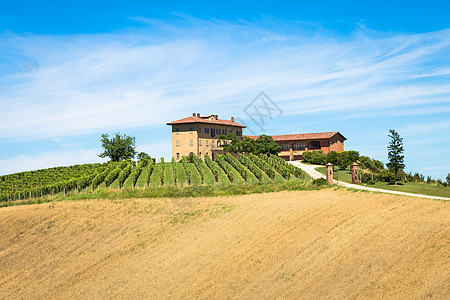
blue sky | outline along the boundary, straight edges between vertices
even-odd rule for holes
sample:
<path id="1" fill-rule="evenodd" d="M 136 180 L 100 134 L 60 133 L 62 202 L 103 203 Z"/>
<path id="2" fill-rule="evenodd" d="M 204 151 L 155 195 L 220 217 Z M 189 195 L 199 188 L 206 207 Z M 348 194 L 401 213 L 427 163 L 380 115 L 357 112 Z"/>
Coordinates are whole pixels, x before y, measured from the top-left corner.
<path id="1" fill-rule="evenodd" d="M 154 157 L 171 157 L 170 128 L 165 123 L 199 112 L 203 114 L 217 114 L 222 118 L 238 117 L 249 126 L 248 134 L 280 134 L 331 131 L 340 131 L 347 139 L 345 147 L 386 162 L 389 129 L 396 129 L 404 139 L 406 170 L 443 179 L 450 171 L 450 137 L 450 5 L 448 1 L 397 1 L 393 3 L 386 1 L 300 1 L 229 1 L 218 3 L 211 1 L 180 2 L 174 1 L 79 1 L 68 3 L 61 1 L 0 1 L 0 174 L 63 165 L 103 161 L 100 157 L 100 134 L 119 132 L 135 136 L 138 150 L 147 152 Z M 256 126 L 243 110 L 263 90 L 284 112 L 266 120 L 264 128 Z"/>

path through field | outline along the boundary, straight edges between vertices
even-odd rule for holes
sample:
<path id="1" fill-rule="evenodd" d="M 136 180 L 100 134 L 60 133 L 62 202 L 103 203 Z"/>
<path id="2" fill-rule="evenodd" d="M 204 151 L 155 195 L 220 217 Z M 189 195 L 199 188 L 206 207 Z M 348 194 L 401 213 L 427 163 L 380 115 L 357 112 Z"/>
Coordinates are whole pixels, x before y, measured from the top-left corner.
<path id="1" fill-rule="evenodd" d="M 70 201 L 4 208 L 0 208 L 0 299 L 105 299 L 118 298 L 141 299 L 184 299 L 188 298 L 215 299 L 333 299 L 376 298 L 423 299 L 427 298 L 450 299 L 450 203 L 426 199 L 360 192 L 321 190 L 271 193 L 231 197 L 177 199 L 159 199 Z"/>

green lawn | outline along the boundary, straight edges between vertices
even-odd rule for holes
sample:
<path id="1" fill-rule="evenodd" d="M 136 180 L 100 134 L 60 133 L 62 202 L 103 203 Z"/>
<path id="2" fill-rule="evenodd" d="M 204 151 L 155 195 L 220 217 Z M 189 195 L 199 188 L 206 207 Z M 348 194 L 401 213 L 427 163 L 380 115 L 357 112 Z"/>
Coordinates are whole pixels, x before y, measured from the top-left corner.
<path id="1" fill-rule="evenodd" d="M 391 190 L 410 193 L 421 194 L 433 196 L 448 197 L 450 198 L 450 187 L 437 186 L 429 184 L 412 182 L 401 183 L 396 186 L 387 182 L 377 182 L 373 185 L 368 185 L 366 186 L 382 189 Z M 335 169 L 333 178 L 345 182 L 351 183 L 351 174 L 349 169 L 345 170 L 339 170 Z M 326 167 L 319 167 L 315 169 L 325 175 L 326 173 Z M 364 185 L 363 183 L 359 185 Z"/>
<path id="2" fill-rule="evenodd" d="M 376 182 L 376 185 L 368 185 L 371 187 L 390 190 L 394 190 L 396 191 L 427 195 L 445 197 L 450 197 L 450 187 L 437 186 L 430 184 L 412 182 L 404 183 L 400 184 L 396 186 L 392 184 L 385 182 Z"/>
<path id="3" fill-rule="evenodd" d="M 337 166 L 334 170 L 333 175 L 333 179 L 345 182 L 351 183 L 351 173 L 349 169 L 343 170 L 338 170 Z M 326 176 L 326 167 L 319 167 L 315 169 Z"/>

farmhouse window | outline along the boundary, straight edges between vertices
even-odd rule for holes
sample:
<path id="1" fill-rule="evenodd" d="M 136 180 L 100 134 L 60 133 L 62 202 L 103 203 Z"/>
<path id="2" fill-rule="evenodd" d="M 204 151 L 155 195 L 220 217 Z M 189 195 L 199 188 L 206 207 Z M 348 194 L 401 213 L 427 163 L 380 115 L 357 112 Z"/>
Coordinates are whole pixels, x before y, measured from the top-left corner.
<path id="1" fill-rule="evenodd" d="M 304 142 L 295 142 L 293 145 L 293 150 L 305 150 L 305 146 Z"/>
<path id="2" fill-rule="evenodd" d="M 190 146 L 193 146 L 193 141 L 194 140 L 190 139 Z"/>
<path id="3" fill-rule="evenodd" d="M 309 142 L 308 147 L 309 150 L 320 150 L 321 148 L 320 142 L 318 141 L 311 141 L 313 142 Z"/>
<path id="4" fill-rule="evenodd" d="M 290 145 L 287 143 L 283 143 L 279 145 L 281 146 L 281 151 L 289 151 L 290 149 Z"/>
<path id="5" fill-rule="evenodd" d="M 176 145 L 178 148 L 179 144 L 179 140 L 176 140 Z"/>

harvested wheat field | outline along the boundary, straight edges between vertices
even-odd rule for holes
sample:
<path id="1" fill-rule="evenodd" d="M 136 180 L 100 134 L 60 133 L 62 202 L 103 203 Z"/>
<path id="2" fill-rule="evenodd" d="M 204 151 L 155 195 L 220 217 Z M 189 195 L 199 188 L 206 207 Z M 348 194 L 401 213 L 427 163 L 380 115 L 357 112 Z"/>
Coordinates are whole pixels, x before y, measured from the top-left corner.
<path id="1" fill-rule="evenodd" d="M 270 193 L 231 197 L 176 199 L 152 199 L 67 201 L 34 205 L 0 208 L 0 299 L 82 298 L 177 299 L 197 298 L 204 299 L 245 299 L 402 298 L 432 298 L 445 299 L 450 297 L 450 203 L 389 195 L 327 190 Z"/>

